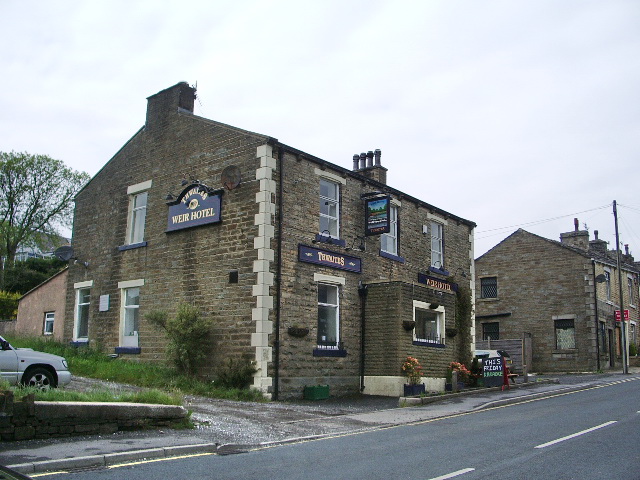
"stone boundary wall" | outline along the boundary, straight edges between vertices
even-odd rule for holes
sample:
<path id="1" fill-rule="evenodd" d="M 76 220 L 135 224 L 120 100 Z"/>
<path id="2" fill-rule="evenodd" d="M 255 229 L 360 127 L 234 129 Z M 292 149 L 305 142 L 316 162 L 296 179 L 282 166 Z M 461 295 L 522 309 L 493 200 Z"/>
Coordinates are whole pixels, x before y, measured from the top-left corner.
<path id="1" fill-rule="evenodd" d="M 34 401 L 33 393 L 16 402 L 12 391 L 0 392 L 0 440 L 5 441 L 12 441 L 83 435 L 108 434 L 123 430 L 135 430 L 172 427 L 184 422 L 188 416 L 187 410 L 181 406 L 128 403 L 78 402 L 58 402 Z"/>

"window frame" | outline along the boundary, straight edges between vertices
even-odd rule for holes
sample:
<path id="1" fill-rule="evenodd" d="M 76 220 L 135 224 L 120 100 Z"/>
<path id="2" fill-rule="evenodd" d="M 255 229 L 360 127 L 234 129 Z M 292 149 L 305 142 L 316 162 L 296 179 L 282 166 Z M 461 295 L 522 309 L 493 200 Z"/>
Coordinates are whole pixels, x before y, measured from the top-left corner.
<path id="1" fill-rule="evenodd" d="M 397 206 L 390 203 L 389 208 L 389 217 L 390 231 L 387 233 L 380 234 L 380 251 L 389 254 L 387 255 L 399 256 L 399 227 L 398 216 L 399 210 Z M 392 251 L 385 249 L 385 243 L 393 245 L 394 251 Z"/>
<path id="2" fill-rule="evenodd" d="M 498 299 L 498 279 L 495 275 L 493 276 L 486 276 L 480 278 L 480 299 Z M 495 296 L 489 296 L 485 295 L 486 290 L 494 286 Z M 494 280 L 494 285 L 486 285 L 492 280 Z"/>
<path id="3" fill-rule="evenodd" d="M 44 314 L 43 335 L 47 335 L 47 336 L 55 334 L 54 333 L 55 317 L 55 313 L 54 311 L 50 311 L 48 312 L 44 312 Z M 48 325 L 50 325 L 50 329 L 47 328 Z"/>
<path id="4" fill-rule="evenodd" d="M 492 340 L 499 340 L 500 338 L 500 323 L 498 322 L 483 322 L 482 325 L 482 337 L 483 341 L 487 341 L 489 337 Z M 488 325 L 495 326 L 495 330 L 497 334 L 497 338 L 490 337 L 486 334 L 493 332 L 487 331 L 487 327 Z"/>
<path id="5" fill-rule="evenodd" d="M 127 245 L 136 245 L 144 242 L 146 217 L 148 201 L 148 191 L 144 191 L 131 195 L 130 200 L 130 204 L 129 221 L 127 239 Z M 144 205 L 137 205 L 137 200 L 144 197 Z"/>
<path id="6" fill-rule="evenodd" d="M 572 350 L 576 350 L 576 341 L 575 320 L 575 316 L 565 317 L 553 317 L 554 327 L 554 332 L 555 350 L 563 351 Z M 559 341 L 565 342 L 568 339 L 560 339 L 558 333 L 563 330 L 568 330 L 572 331 L 571 342 L 572 346 L 560 346 Z M 562 326 L 563 324 L 567 325 L 570 323 L 571 325 L 570 327 Z"/>
<path id="7" fill-rule="evenodd" d="M 323 282 L 322 281 L 317 283 L 317 330 L 316 343 L 318 349 L 329 350 L 339 350 L 341 345 L 340 332 L 340 285 L 335 283 Z M 324 344 L 320 338 L 322 329 L 321 326 L 321 309 L 331 309 L 333 312 L 334 331 L 335 337 L 334 345 L 331 345 L 326 339 Z M 321 302 L 320 296 L 321 288 L 330 289 L 335 292 L 335 303 Z"/>
<path id="8" fill-rule="evenodd" d="M 73 334 L 73 341 L 78 342 L 88 342 L 89 334 L 90 309 L 91 301 L 91 290 L 93 286 L 93 281 L 74 283 L 75 295 L 74 317 Z M 85 302 L 80 302 L 85 297 L 89 299 Z M 86 329 L 86 335 L 81 335 L 85 331 Z M 81 292 L 88 292 L 84 294 Z"/>
<path id="9" fill-rule="evenodd" d="M 605 280 L 605 284 L 606 300 L 607 302 L 611 302 L 612 289 L 611 288 L 611 272 L 608 268 L 604 270 Z"/>
<path id="10" fill-rule="evenodd" d="M 319 204 L 320 208 L 319 217 L 319 234 L 322 236 L 326 236 L 326 232 L 329 232 L 329 237 L 331 238 L 340 239 L 340 218 L 341 196 L 340 183 L 327 178 L 320 177 L 319 186 Z M 323 182 L 335 191 L 335 198 L 323 195 Z M 335 207 L 335 216 L 330 215 L 331 206 Z M 326 213 L 323 213 L 323 205 L 329 206 Z M 335 225 L 335 232 L 333 232 L 331 228 L 333 221 Z M 323 220 L 327 222 L 326 228 L 323 228 Z"/>
<path id="11" fill-rule="evenodd" d="M 430 240 L 431 261 L 430 263 L 431 267 L 441 270 L 445 270 L 444 261 L 444 224 L 435 220 L 430 220 L 429 226 Z M 434 240 L 438 249 L 439 250 L 434 250 Z M 439 262 L 439 266 L 435 265 Z M 434 229 L 436 234 L 434 236 Z"/>
<path id="12" fill-rule="evenodd" d="M 121 347 L 133 349 L 139 348 L 140 312 L 142 289 L 145 283 L 143 279 L 119 282 L 118 287 L 120 290 L 120 307 L 119 344 Z M 127 323 L 129 318 L 129 314 L 135 315 L 134 324 L 137 320 L 137 330 L 132 330 L 133 335 L 126 335 Z M 137 289 L 137 304 L 128 303 L 128 292 Z"/>
<path id="13" fill-rule="evenodd" d="M 413 303 L 413 319 L 414 323 L 413 334 L 413 345 L 434 346 L 445 346 L 446 343 L 445 338 L 445 309 L 441 305 L 436 308 L 431 308 L 432 304 L 425 302 L 414 300 Z M 436 339 L 419 338 L 417 334 L 419 327 L 418 323 L 419 321 L 416 314 L 417 311 L 424 311 L 435 315 Z"/>
<path id="14" fill-rule="evenodd" d="M 627 275 L 627 280 L 628 292 L 629 300 L 628 304 L 632 307 L 636 305 L 635 303 L 634 286 L 633 288 L 634 283 L 633 278 L 631 275 Z"/>

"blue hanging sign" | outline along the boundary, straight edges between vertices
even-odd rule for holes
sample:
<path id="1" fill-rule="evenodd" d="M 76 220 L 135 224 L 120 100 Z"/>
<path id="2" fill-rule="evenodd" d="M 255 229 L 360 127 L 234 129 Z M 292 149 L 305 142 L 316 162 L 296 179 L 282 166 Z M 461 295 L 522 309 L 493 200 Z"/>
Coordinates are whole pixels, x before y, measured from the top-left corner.
<path id="1" fill-rule="evenodd" d="M 365 200 L 365 236 L 377 235 L 390 232 L 390 197 L 386 196 L 369 199 Z"/>
<path id="2" fill-rule="evenodd" d="M 357 273 L 361 273 L 362 267 L 362 262 L 360 258 L 350 256 L 306 246 L 300 244 L 298 257 L 300 262 L 311 263 L 326 266 L 332 268 L 349 271 Z"/>
<path id="3" fill-rule="evenodd" d="M 217 223 L 221 221 L 221 204 L 222 190 L 214 191 L 205 185 L 201 184 L 191 184 L 185 188 L 176 200 L 168 203 L 169 209 L 167 223 L 167 231 L 174 231 L 212 223 Z"/>

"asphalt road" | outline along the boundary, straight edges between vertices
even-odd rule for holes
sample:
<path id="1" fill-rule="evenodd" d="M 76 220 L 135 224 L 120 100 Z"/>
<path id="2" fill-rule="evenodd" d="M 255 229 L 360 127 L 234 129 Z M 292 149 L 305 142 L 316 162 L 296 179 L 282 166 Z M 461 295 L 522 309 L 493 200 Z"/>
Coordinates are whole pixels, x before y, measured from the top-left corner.
<path id="1" fill-rule="evenodd" d="M 245 453 L 234 455 L 209 454 L 154 461 L 139 460 L 135 463 L 82 472 L 67 472 L 46 477 L 54 479 L 112 479 L 145 480 L 159 478 L 182 479 L 266 479 L 327 479 L 433 479 L 460 478 L 467 480 L 504 478 L 515 479 L 640 479 L 640 459 L 636 453 L 640 420 L 640 377 L 623 377 L 573 390 L 559 391 L 552 397 L 523 395 L 518 403 L 456 413 L 406 424 L 386 425 L 371 429 L 341 433 L 321 439 L 282 444 L 276 447 L 254 447 Z M 425 407 L 400 410 L 409 414 Z"/>

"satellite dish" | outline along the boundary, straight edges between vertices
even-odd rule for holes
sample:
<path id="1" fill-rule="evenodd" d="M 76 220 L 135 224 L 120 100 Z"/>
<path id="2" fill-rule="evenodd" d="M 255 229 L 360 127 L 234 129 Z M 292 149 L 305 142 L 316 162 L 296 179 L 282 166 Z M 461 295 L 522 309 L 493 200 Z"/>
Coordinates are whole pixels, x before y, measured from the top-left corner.
<path id="1" fill-rule="evenodd" d="M 223 170 L 221 174 L 221 179 L 223 186 L 229 190 L 236 188 L 241 182 L 241 176 L 239 167 L 234 165 L 230 165 Z"/>
<path id="2" fill-rule="evenodd" d="M 73 258 L 74 252 L 73 253 L 73 248 L 70 246 L 61 246 L 54 251 L 54 255 L 59 259 L 63 261 L 68 261 Z"/>

